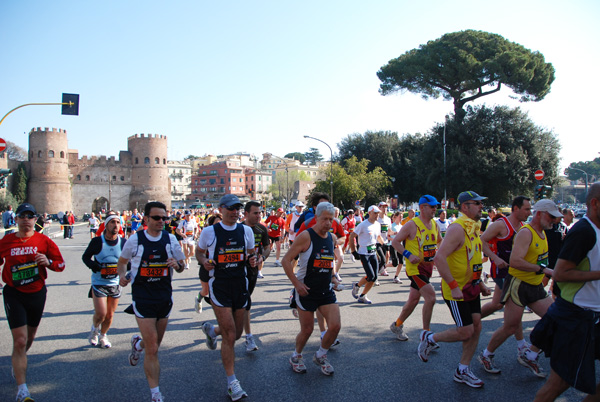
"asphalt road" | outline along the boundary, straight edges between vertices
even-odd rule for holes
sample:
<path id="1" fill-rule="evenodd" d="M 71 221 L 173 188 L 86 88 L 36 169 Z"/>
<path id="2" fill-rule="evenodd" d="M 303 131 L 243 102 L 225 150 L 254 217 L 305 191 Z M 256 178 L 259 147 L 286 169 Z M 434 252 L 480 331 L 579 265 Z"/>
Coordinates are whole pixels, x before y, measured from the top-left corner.
<path id="1" fill-rule="evenodd" d="M 421 324 L 420 304 L 404 326 L 410 338 L 408 342 L 398 342 L 388 328 L 395 319 L 408 295 L 409 286 L 403 272 L 401 285 L 392 283 L 392 276 L 380 278 L 381 285 L 369 293 L 373 305 L 357 304 L 348 289 L 337 294 L 342 316 L 341 345 L 328 353 L 336 375 L 326 378 L 312 362 L 312 355 L 319 347 L 319 334 L 316 329 L 304 352 L 308 372 L 304 374 L 293 373 L 287 361 L 294 348 L 294 340 L 300 326 L 286 304 L 291 286 L 282 268 L 274 267 L 272 257 L 264 268 L 265 278 L 259 281 L 253 297 L 252 328 L 260 350 L 248 354 L 241 339 L 236 346 L 236 374 L 251 401 L 386 401 L 396 400 L 419 401 L 530 401 L 544 381 L 537 378 L 516 361 L 516 341 L 510 339 L 497 351 L 496 362 L 503 372 L 499 375 L 486 374 L 474 358 L 471 369 L 486 383 L 482 389 L 473 389 L 452 379 L 461 351 L 461 344 L 442 344 L 426 363 L 421 362 L 416 353 Z M 113 347 L 109 349 L 92 348 L 87 341 L 92 315 L 92 302 L 87 296 L 90 284 L 90 272 L 80 260 L 89 239 L 86 226 L 75 229 L 75 239 L 65 241 L 61 236 L 55 239 L 68 263 L 63 273 L 49 272 L 47 303 L 36 341 L 29 352 L 28 386 L 36 401 L 151 401 L 142 363 L 135 367 L 128 365 L 129 339 L 138 331 L 134 317 L 122 311 L 131 302 L 130 289 L 126 288 L 109 334 Z M 199 287 L 197 266 L 174 278 L 174 305 L 166 335 L 160 349 L 161 375 L 160 388 L 167 401 L 227 401 L 225 375 L 218 351 L 208 350 L 199 325 L 205 320 L 217 323 L 209 306 L 199 315 L 195 313 L 193 300 Z M 11 376 L 11 337 L 3 308 L 0 318 L 0 401 L 14 401 L 17 386 Z M 455 325 L 440 295 L 440 277 L 436 276 L 432 279 L 438 295 L 431 327 L 437 332 Z M 479 351 L 485 347 L 493 332 L 502 322 L 502 313 L 484 319 Z M 342 269 L 343 284 L 348 285 L 361 276 L 362 268 L 348 258 Z M 525 313 L 524 326 L 527 336 L 537 321 L 535 314 Z M 570 389 L 558 401 L 580 401 L 584 395 Z M 549 370 L 549 361 L 541 357 L 542 368 Z"/>

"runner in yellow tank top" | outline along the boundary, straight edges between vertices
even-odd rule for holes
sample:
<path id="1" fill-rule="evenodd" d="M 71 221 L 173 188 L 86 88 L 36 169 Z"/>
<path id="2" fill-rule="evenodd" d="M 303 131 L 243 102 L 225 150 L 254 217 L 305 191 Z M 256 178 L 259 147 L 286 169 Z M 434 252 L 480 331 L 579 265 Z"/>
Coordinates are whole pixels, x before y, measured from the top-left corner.
<path id="1" fill-rule="evenodd" d="M 514 334 L 521 324 L 524 310 L 527 305 L 540 317 L 544 316 L 552 301 L 545 290 L 542 281 L 544 274 L 553 275 L 553 270 L 546 267 L 548 252 L 547 240 L 544 235 L 544 230 L 551 229 L 555 218 L 562 216 L 554 202 L 547 199 L 537 201 L 533 207 L 535 211 L 531 223 L 524 226 L 515 236 L 509 263 L 509 274 L 506 278 L 503 288 L 502 301 L 505 305 L 503 326 L 495 331 L 486 349 L 478 356 L 486 371 L 495 374 L 500 373 L 500 369 L 495 366 L 493 360 L 495 350 L 510 336 Z M 539 349 L 532 345 L 530 349 L 519 355 L 517 359 L 520 364 L 530 369 L 537 377 L 544 378 L 545 374 L 537 363 Z"/>
<path id="2" fill-rule="evenodd" d="M 391 245 L 406 258 L 406 271 L 411 283 L 409 296 L 397 320 L 390 325 L 390 330 L 397 335 L 397 339 L 403 341 L 408 340 L 408 336 L 404 333 L 403 328 L 404 321 L 410 316 L 419 302 L 422 295 L 424 299 L 424 305 L 422 311 L 423 330 L 429 331 L 433 308 L 436 300 L 434 287 L 429 283 L 433 268 L 433 262 L 441 237 L 438 227 L 433 219 L 439 203 L 432 195 L 423 195 L 419 201 L 420 216 L 407 222 L 400 230 L 394 239 Z M 406 249 L 402 243 L 406 242 Z"/>
<path id="3" fill-rule="evenodd" d="M 438 347 L 437 342 L 462 342 L 462 352 L 458 366 L 454 373 L 454 381 L 476 388 L 483 387 L 483 382 L 473 374 L 469 366 L 476 349 L 481 329 L 481 317 L 480 292 L 486 296 L 492 292 L 479 280 L 482 260 L 481 242 L 479 238 L 480 220 L 483 207 L 482 200 L 487 199 L 472 191 L 466 191 L 459 194 L 458 199 L 461 216 L 454 223 L 450 225 L 435 257 L 434 262 L 443 280 L 442 284 L 444 299 L 457 326 L 438 333 L 427 331 L 421 332 L 421 341 L 418 347 L 418 354 L 422 361 L 427 362 L 430 351 Z"/>

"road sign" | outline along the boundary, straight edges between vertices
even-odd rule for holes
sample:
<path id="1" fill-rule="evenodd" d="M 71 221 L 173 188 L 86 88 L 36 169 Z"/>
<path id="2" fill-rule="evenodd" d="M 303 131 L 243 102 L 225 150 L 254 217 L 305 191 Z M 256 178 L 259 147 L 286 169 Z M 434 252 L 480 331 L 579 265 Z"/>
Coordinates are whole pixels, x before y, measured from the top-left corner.
<path id="1" fill-rule="evenodd" d="M 0 138 L 0 152 L 1 152 L 5 151 L 6 147 L 6 143 L 4 139 Z"/>
<path id="2" fill-rule="evenodd" d="M 544 171 L 540 169 L 538 169 L 535 173 L 534 175 L 536 180 L 542 180 L 544 177 Z"/>

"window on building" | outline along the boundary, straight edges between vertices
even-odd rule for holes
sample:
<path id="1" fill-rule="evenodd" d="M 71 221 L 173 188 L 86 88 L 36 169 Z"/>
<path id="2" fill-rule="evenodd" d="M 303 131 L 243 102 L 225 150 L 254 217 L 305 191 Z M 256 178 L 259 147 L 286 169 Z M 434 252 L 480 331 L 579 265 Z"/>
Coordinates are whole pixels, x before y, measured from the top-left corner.
<path id="1" fill-rule="evenodd" d="M 157 156 L 155 159 L 155 164 L 160 164 L 160 160 Z"/>
<path id="2" fill-rule="evenodd" d="M 116 177 L 117 176 L 112 176 L 112 180 L 113 182 L 117 180 Z"/>
<path id="3" fill-rule="evenodd" d="M 124 176 L 121 176 L 120 179 L 122 181 L 126 180 L 125 179 Z"/>
<path id="4" fill-rule="evenodd" d="M 54 158 L 54 152 L 53 150 L 49 150 L 48 153 L 48 157 L 50 158 Z"/>
<path id="5" fill-rule="evenodd" d="M 138 164 L 139 162 L 137 156 L 135 159 L 135 164 Z"/>
<path id="6" fill-rule="evenodd" d="M 77 180 L 80 181 L 81 181 L 81 175 L 77 175 Z"/>
<path id="7" fill-rule="evenodd" d="M 145 164 L 149 164 L 150 163 L 150 159 L 149 157 L 145 157 L 144 162 Z"/>
<path id="8" fill-rule="evenodd" d="M 38 151 L 38 158 L 41 158 L 42 156 L 42 151 Z"/>
<path id="9" fill-rule="evenodd" d="M 90 181 L 90 176 L 88 175 L 86 175 L 85 178 L 86 181 Z"/>
<path id="10" fill-rule="evenodd" d="M 164 157 L 163 159 L 163 165 L 167 164 L 166 163 L 166 159 Z"/>
<path id="11" fill-rule="evenodd" d="M 224 184 L 224 178 L 221 178 L 220 180 L 220 184 Z"/>
<path id="12" fill-rule="evenodd" d="M 60 154 L 60 158 L 65 158 L 65 154 L 64 151 L 61 151 Z"/>

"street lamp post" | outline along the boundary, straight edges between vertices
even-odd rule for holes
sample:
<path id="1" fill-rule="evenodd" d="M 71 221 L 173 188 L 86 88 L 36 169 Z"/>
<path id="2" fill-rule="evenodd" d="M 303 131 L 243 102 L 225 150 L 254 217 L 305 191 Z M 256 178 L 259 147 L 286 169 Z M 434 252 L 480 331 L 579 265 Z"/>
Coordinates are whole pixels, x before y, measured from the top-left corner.
<path id="1" fill-rule="evenodd" d="M 584 173 L 585 177 L 585 192 L 587 195 L 588 189 L 588 173 L 583 170 L 577 168 L 567 167 L 567 170 L 570 169 L 579 171 L 583 173 Z"/>
<path id="2" fill-rule="evenodd" d="M 329 148 L 331 156 L 330 159 L 330 167 L 331 165 L 330 174 L 330 196 L 331 200 L 330 201 L 333 205 L 333 154 L 332 149 L 327 143 L 320 139 L 306 135 L 304 135 L 304 138 L 308 138 L 316 140 L 324 144 Z"/>
<path id="3" fill-rule="evenodd" d="M 448 205 L 447 196 L 447 183 L 446 152 L 446 130 L 448 115 L 447 116 L 446 114 L 445 119 L 443 134 L 443 153 L 444 175 L 444 199 L 445 205 Z"/>

